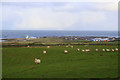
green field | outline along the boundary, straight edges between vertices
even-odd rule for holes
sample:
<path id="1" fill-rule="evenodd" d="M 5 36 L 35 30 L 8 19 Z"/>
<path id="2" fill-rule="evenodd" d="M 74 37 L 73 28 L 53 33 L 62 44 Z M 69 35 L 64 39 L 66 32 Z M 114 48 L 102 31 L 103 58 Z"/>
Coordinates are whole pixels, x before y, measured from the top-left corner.
<path id="1" fill-rule="evenodd" d="M 31 45 L 35 44 L 33 45 L 39 45 L 37 44 L 42 45 L 47 45 L 60 44 L 87 44 L 87 45 L 91 44 L 95 45 L 98 44 L 96 45 L 100 44 L 102 44 L 106 45 L 104 44 L 112 45 L 110 44 L 116 45 L 120 43 L 120 41 L 116 41 L 104 42 L 100 41 L 96 42 L 97 41 L 93 42 L 95 41 L 85 40 L 68 40 L 57 38 L 42 38 L 34 39 L 30 39 L 27 41 L 23 41 L 26 39 L 22 38 L 17 38 L 19 39 L 9 39 L 3 42 L 1 42 L 2 44 L 2 46 L 7 45 L 7 46 L 10 45 L 14 45 L 12 44 L 16 45 L 20 45 L 18 46 L 23 45 L 28 45 L 33 44 Z"/>
<path id="2" fill-rule="evenodd" d="M 69 47 L 67 48 L 64 46 L 51 46 L 51 48 L 46 48 L 46 46 L 35 47 L 27 48 L 26 47 L 12 48 L 9 47 L 3 48 L 2 53 L 2 60 L 3 64 L 2 65 L 3 69 L 2 76 L 3 74 L 3 78 L 114 78 L 119 77 L 118 74 L 118 53 L 117 51 L 113 52 L 112 51 L 108 52 L 102 52 L 101 48 L 102 49 L 105 48 L 114 49 L 119 46 L 98 45 L 92 45 L 88 46 L 80 45 L 76 45 L 78 46 L 74 46 L 74 48 Z M 78 48 L 83 49 L 88 49 L 88 48 L 92 51 L 88 52 L 84 52 L 80 51 L 78 52 L 76 49 Z M 39 58 L 41 61 L 41 63 L 40 64 L 36 64 L 34 63 L 34 59 L 35 57 Z M 68 54 L 64 54 L 64 50 L 68 50 Z M 43 54 L 42 51 L 45 50 L 48 52 L 45 54 Z M 95 50 L 97 47 L 99 50 L 97 53 Z"/>

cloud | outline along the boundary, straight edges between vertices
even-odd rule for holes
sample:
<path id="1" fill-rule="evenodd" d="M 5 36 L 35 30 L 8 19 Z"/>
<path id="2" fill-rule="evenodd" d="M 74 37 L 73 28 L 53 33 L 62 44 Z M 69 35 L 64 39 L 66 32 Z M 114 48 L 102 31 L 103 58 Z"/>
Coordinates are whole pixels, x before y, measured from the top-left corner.
<path id="1" fill-rule="evenodd" d="M 16 15 L 17 13 L 20 17 L 21 16 L 22 19 L 20 23 L 19 21 L 19 23 L 12 25 L 16 27 L 17 26 L 19 26 L 20 29 L 24 29 L 22 28 L 27 29 L 55 29 L 60 30 L 64 27 L 68 27 L 76 22 L 78 19 L 77 15 L 72 13 L 64 12 L 54 12 L 49 9 L 35 8 L 29 8 L 31 9 L 24 10 L 23 14 L 22 12 L 18 12 L 17 10 Z"/>
<path id="2" fill-rule="evenodd" d="M 47 30 L 51 29 L 60 30 L 66 29 L 68 28 L 69 30 L 69 26 L 71 26 L 79 22 L 84 25 L 88 24 L 87 25 L 98 23 L 102 21 L 105 21 L 106 17 L 104 13 L 102 12 L 98 12 L 84 11 L 75 13 L 65 12 L 55 12 L 48 8 L 47 9 L 37 8 L 31 8 L 33 9 L 29 8 L 31 9 L 24 10 L 23 14 L 22 12 L 17 12 L 16 14 L 20 15 L 22 19 L 21 22 L 18 23 L 13 25 L 13 26 L 17 27 L 15 26 L 19 26 L 19 29 L 46 29 L 44 30 L 49 29 Z"/>
<path id="3" fill-rule="evenodd" d="M 1 29 L 2 31 L 2 26 L 1 28 L 2 24 L 2 7 L 0 3 L 0 31 Z M 1 31 L 0 32 L 1 34 Z M 0 37 L 1 37 L 1 36 L 0 35 Z"/>
<path id="4" fill-rule="evenodd" d="M 105 16 L 104 12 L 96 12 L 88 11 L 85 11 L 81 12 L 82 17 L 81 15 L 81 22 L 84 24 L 88 24 L 86 25 L 98 23 L 106 20 L 106 16 Z"/>
<path id="5" fill-rule="evenodd" d="M 113 2 L 111 3 L 103 3 L 102 5 L 100 4 L 96 5 L 96 9 L 100 10 L 109 11 L 118 11 L 118 3 Z"/>
<path id="6" fill-rule="evenodd" d="M 118 2 L 120 0 L 0 0 L 3 2 Z"/>
<path id="7" fill-rule="evenodd" d="M 109 6 L 113 3 L 106 4 L 106 7 L 105 4 L 106 3 L 36 3 L 32 3 L 28 5 L 24 5 L 28 3 L 16 3 L 20 5 L 19 6 L 14 3 L 14 5 L 10 5 L 11 3 L 9 5 L 5 4 L 3 6 L 3 19 L 4 27 L 8 28 L 8 26 L 12 28 L 9 29 L 16 29 L 21 30 L 19 29 L 29 30 L 27 29 L 34 30 L 71 30 L 81 30 L 85 29 L 88 30 L 93 29 L 97 30 L 107 29 L 114 29 L 116 30 L 117 29 L 112 27 L 117 27 L 116 24 L 117 21 L 115 17 L 117 17 L 117 15 L 113 15 L 116 13 L 115 9 L 117 8 L 111 8 L 111 6 Z M 109 20 L 111 19 L 112 21 Z M 105 7 L 103 7 L 104 5 Z M 23 6 L 20 6 L 21 5 Z"/>

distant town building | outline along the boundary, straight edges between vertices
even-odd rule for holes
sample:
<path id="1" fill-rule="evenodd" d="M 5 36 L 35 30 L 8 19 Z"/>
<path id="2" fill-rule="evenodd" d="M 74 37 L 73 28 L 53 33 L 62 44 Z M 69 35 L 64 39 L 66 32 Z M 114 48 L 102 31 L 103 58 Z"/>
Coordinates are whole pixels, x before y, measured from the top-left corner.
<path id="1" fill-rule="evenodd" d="M 36 37 L 29 37 L 32 38 L 38 38 Z"/>
<path id="2" fill-rule="evenodd" d="M 91 41 L 109 41 L 109 38 L 93 38 L 95 39 L 91 39 Z"/>
<path id="3" fill-rule="evenodd" d="M 30 37 L 27 35 L 26 38 L 27 39 Z"/>
<path id="4" fill-rule="evenodd" d="M 28 34 L 25 38 L 25 39 L 29 40 L 27 39 L 33 39 L 38 37 L 29 37 Z"/>

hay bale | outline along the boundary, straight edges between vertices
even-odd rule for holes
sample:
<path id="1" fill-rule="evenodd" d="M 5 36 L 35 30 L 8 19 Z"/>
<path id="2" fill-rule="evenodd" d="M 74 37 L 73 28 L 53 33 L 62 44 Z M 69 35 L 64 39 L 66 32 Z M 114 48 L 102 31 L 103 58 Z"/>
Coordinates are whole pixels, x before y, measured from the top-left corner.
<path id="1" fill-rule="evenodd" d="M 111 49 L 106 49 L 107 52 L 111 51 L 109 50 Z"/>
<path id="2" fill-rule="evenodd" d="M 116 50 L 112 49 L 113 52 Z"/>
<path id="3" fill-rule="evenodd" d="M 40 64 L 41 60 L 40 62 L 40 59 L 35 58 L 35 61 L 33 61 L 37 64 Z"/>
<path id="4" fill-rule="evenodd" d="M 47 48 L 50 48 L 50 46 L 47 46 Z"/>
<path id="5" fill-rule="evenodd" d="M 82 52 L 85 52 L 85 50 L 82 50 Z"/>
<path id="6" fill-rule="evenodd" d="M 78 49 L 77 47 L 77 51 L 80 51 L 79 47 Z"/>
<path id="7" fill-rule="evenodd" d="M 66 50 L 64 50 L 64 53 L 68 53 L 68 51 Z"/>
<path id="8" fill-rule="evenodd" d="M 28 45 L 27 47 L 29 48 L 31 46 Z"/>
<path id="9" fill-rule="evenodd" d="M 116 48 L 114 49 L 117 51 L 120 49 Z"/>
<path id="10" fill-rule="evenodd" d="M 90 49 L 87 49 L 84 51 L 89 52 L 90 52 Z"/>
<path id="11" fill-rule="evenodd" d="M 95 50 L 98 51 L 98 49 Z"/>
<path id="12" fill-rule="evenodd" d="M 105 49 L 102 49 L 102 51 L 105 51 Z"/>
<path id="13" fill-rule="evenodd" d="M 67 45 L 66 47 L 68 47 Z"/>
<path id="14" fill-rule="evenodd" d="M 46 54 L 48 52 L 44 51 L 43 50 L 43 54 Z"/>

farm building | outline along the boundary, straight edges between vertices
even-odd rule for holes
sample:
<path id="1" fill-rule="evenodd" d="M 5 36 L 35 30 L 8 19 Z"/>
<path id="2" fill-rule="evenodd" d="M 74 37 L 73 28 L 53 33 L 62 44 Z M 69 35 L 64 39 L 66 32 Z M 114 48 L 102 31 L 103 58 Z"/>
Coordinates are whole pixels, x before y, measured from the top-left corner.
<path id="1" fill-rule="evenodd" d="M 36 37 L 29 37 L 32 39 L 38 38 Z"/>
<path id="2" fill-rule="evenodd" d="M 30 37 L 28 35 L 24 38 L 28 39 Z"/>
<path id="3" fill-rule="evenodd" d="M 93 38 L 95 39 L 91 39 L 91 41 L 109 41 L 109 38 Z"/>

